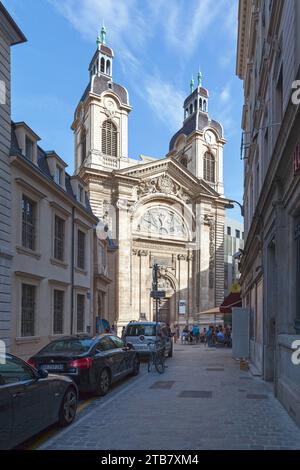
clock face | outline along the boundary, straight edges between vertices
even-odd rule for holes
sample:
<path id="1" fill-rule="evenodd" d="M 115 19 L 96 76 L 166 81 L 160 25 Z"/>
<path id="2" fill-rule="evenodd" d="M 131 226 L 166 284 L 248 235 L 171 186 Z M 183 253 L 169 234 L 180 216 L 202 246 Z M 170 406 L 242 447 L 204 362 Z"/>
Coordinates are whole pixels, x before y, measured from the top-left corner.
<path id="1" fill-rule="evenodd" d="M 205 132 L 205 138 L 206 142 L 210 144 L 214 144 L 216 142 L 216 138 L 214 133 L 213 132 L 208 130 L 208 131 Z"/>

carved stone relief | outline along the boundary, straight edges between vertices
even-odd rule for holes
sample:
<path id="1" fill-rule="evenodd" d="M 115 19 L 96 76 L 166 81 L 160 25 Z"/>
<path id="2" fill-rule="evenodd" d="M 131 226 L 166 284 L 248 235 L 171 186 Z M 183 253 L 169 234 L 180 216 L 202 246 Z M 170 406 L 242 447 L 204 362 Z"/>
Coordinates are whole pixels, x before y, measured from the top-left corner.
<path id="1" fill-rule="evenodd" d="M 158 235 L 162 236 L 166 236 L 182 238 L 186 238 L 188 234 L 185 226 L 180 216 L 171 210 L 167 208 L 163 207 L 153 207 L 148 210 L 142 217 L 138 222 L 136 226 L 136 231 L 140 232 Z"/>

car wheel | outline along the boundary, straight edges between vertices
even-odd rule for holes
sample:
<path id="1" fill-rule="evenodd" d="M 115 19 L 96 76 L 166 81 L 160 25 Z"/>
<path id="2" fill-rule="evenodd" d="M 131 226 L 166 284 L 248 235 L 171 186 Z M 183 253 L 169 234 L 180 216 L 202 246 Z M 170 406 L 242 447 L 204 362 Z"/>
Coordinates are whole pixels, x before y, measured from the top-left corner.
<path id="1" fill-rule="evenodd" d="M 137 376 L 139 374 L 140 368 L 140 361 L 138 357 L 136 356 L 134 359 L 132 375 L 135 376 Z"/>
<path id="2" fill-rule="evenodd" d="M 60 409 L 59 416 L 59 425 L 62 426 L 66 426 L 71 424 L 74 420 L 76 415 L 77 407 L 77 393 L 74 387 L 69 387 L 66 392 L 63 398 Z"/>
<path id="3" fill-rule="evenodd" d="M 111 382 L 110 378 L 110 374 L 108 370 L 106 368 L 101 371 L 98 381 L 98 385 L 96 393 L 97 396 L 103 396 L 107 394 L 109 390 L 110 386 L 110 382 Z"/>

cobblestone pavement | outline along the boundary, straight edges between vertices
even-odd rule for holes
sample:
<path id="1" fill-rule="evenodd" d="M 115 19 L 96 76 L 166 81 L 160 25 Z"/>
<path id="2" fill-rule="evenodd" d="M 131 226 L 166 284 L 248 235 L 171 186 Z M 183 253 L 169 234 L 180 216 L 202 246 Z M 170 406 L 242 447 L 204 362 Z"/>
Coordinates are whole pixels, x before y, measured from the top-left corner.
<path id="1" fill-rule="evenodd" d="M 160 375 L 155 372 L 147 373 L 145 363 L 138 377 L 129 379 L 118 385 L 104 398 L 95 400 L 77 419 L 70 428 L 65 429 L 42 445 L 39 449 L 94 449 L 111 450 L 116 449 L 173 450 L 228 449 L 300 449 L 300 430 L 277 400 L 273 397 L 271 385 L 251 376 L 249 372 L 240 371 L 238 363 L 231 358 L 231 350 L 203 348 L 204 346 L 175 345 L 174 359 L 169 360 L 165 374 Z"/>

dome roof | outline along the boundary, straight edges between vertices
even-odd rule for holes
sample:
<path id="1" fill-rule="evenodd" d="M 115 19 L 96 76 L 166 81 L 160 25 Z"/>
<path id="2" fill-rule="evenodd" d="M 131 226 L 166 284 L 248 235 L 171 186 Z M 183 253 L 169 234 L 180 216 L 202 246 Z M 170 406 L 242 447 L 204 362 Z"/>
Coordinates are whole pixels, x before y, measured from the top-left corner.
<path id="1" fill-rule="evenodd" d="M 183 127 L 171 138 L 169 146 L 169 151 L 173 151 L 176 140 L 180 134 L 184 134 L 187 137 L 195 131 L 198 130 L 202 130 L 207 127 L 214 128 L 220 138 L 224 137 L 223 133 L 223 129 L 222 125 L 218 122 L 214 120 L 210 120 L 207 114 L 200 111 L 198 113 L 198 127 L 197 124 L 197 113 L 195 113 L 188 118 L 184 123 Z"/>
<path id="2" fill-rule="evenodd" d="M 127 89 L 122 86 L 111 81 L 111 78 L 101 75 L 99 76 L 94 76 L 93 80 L 90 81 L 88 86 L 85 91 L 81 99 L 82 102 L 86 97 L 89 92 L 94 93 L 100 95 L 105 91 L 111 91 L 115 93 L 119 98 L 122 103 L 129 106 L 129 99 Z"/>

